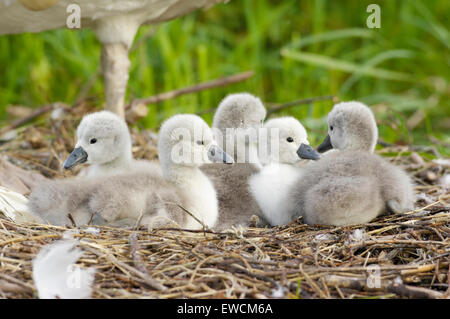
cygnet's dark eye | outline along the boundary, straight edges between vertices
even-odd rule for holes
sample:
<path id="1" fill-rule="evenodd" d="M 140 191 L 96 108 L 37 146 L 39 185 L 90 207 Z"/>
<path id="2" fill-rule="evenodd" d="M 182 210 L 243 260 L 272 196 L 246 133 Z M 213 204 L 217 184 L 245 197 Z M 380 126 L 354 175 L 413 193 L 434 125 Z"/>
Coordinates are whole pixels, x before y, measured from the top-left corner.
<path id="1" fill-rule="evenodd" d="M 330 126 L 330 130 L 333 131 L 333 126 Z"/>
<path id="2" fill-rule="evenodd" d="M 291 137 L 289 137 L 285 140 L 287 140 L 287 142 L 291 143 L 295 140 Z"/>
<path id="3" fill-rule="evenodd" d="M 202 140 L 201 142 L 200 140 L 195 142 L 199 145 L 204 145 L 204 141 Z"/>
<path id="4" fill-rule="evenodd" d="M 96 138 L 92 138 L 90 141 L 90 144 L 94 144 L 98 141 L 97 140 Z"/>

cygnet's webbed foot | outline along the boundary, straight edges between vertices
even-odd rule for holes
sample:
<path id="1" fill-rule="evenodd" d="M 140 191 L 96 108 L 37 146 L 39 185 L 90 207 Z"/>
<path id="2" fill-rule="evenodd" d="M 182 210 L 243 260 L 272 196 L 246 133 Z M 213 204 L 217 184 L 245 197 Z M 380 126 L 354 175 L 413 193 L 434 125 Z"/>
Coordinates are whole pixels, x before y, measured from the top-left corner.
<path id="1" fill-rule="evenodd" d="M 260 221 L 260 218 L 256 215 L 252 215 L 250 219 L 250 222 L 249 227 L 251 227 L 256 228 Z"/>
<path id="2" fill-rule="evenodd" d="M 252 215 L 250 219 L 250 222 L 248 226 L 254 228 L 264 228 L 264 227 L 269 225 L 265 220 L 256 215 Z"/>

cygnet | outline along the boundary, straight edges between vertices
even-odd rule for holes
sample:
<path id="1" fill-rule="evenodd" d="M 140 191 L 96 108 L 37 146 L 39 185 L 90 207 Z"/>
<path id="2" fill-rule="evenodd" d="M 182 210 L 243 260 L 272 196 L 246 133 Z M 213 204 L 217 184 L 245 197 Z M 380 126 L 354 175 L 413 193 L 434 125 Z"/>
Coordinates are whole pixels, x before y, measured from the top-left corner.
<path id="1" fill-rule="evenodd" d="M 235 165 L 214 164 L 204 165 L 201 169 L 211 179 L 217 192 L 219 205 L 219 219 L 215 229 L 222 230 L 235 226 L 248 226 L 251 222 L 252 215 L 262 216 L 260 209 L 250 192 L 248 180 L 251 175 L 258 173 L 261 167 L 258 157 L 257 143 L 259 130 L 262 126 L 266 114 L 266 110 L 260 99 L 248 93 L 239 93 L 229 95 L 222 100 L 214 116 L 213 127 L 218 144 L 229 154 L 233 157 Z"/>
<path id="2" fill-rule="evenodd" d="M 139 170 L 144 169 L 149 162 L 144 160 L 134 160 L 132 156 L 132 144 L 130 134 L 127 125 L 123 119 L 117 115 L 109 111 L 101 111 L 84 116 L 77 129 L 77 142 L 75 148 L 63 164 L 64 169 L 70 169 L 79 164 L 86 163 L 90 165 L 81 170 L 78 177 L 96 177 L 111 174 L 115 174 L 127 172 L 133 169 Z"/>
<path id="3" fill-rule="evenodd" d="M 411 180 L 403 170 L 391 164 L 379 156 L 372 154 L 376 144 L 378 132 L 374 116 L 371 110 L 365 105 L 359 102 L 343 102 L 334 106 L 328 117 L 328 136 L 319 147 L 318 151 L 325 151 L 333 147 L 338 150 L 309 165 L 304 172 L 291 187 L 288 198 L 288 208 L 284 211 L 291 220 L 303 215 L 304 221 L 309 224 L 320 224 L 341 226 L 368 222 L 387 211 L 398 213 L 405 212 L 413 208 L 414 194 Z"/>
<path id="4" fill-rule="evenodd" d="M 264 218 L 273 226 L 285 224 L 291 221 L 284 215 L 279 213 L 285 209 L 288 193 L 291 186 L 302 174 L 307 162 L 309 162 L 308 157 L 312 160 L 317 160 L 320 155 L 310 147 L 307 137 L 307 132 L 301 123 L 293 117 L 282 117 L 268 120 L 264 126 L 267 136 L 267 144 L 260 141 L 259 148 L 260 148 L 261 160 L 264 165 L 260 172 L 250 177 L 249 183 L 251 192 L 262 210 Z M 301 149 L 301 155 L 304 159 L 300 158 L 296 152 Z"/>

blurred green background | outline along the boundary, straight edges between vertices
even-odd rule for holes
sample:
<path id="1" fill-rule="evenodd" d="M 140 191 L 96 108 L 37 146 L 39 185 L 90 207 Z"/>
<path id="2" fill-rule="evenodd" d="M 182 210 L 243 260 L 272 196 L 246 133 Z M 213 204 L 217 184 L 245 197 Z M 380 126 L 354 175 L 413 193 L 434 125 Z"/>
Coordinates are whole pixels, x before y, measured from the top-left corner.
<path id="1" fill-rule="evenodd" d="M 156 26 L 141 27 L 130 56 L 132 62 L 127 98 L 144 97 L 253 69 L 256 75 L 244 82 L 189 95 L 149 106 L 149 115 L 138 124 L 148 128 L 157 128 L 161 121 L 174 113 L 197 112 L 215 107 L 227 93 L 247 91 L 259 96 L 267 103 L 281 103 L 297 99 L 326 95 L 335 95 L 341 100 L 359 100 L 372 106 L 378 119 L 381 139 L 389 143 L 425 145 L 435 145 L 444 156 L 450 156 L 450 98 L 450 60 L 448 20 L 450 16 L 450 0 L 425 1 L 415 0 L 377 1 L 381 9 L 381 29 L 370 29 L 366 27 L 367 6 L 375 1 L 279 0 L 232 0 L 227 4 L 220 4 L 206 11 L 198 11 L 181 18 Z M 12 120 L 6 109 L 8 105 L 22 105 L 32 108 L 50 102 L 60 101 L 71 104 L 83 94 L 96 97 L 95 103 L 100 108 L 104 102 L 102 81 L 99 72 L 100 43 L 91 31 L 57 30 L 35 34 L 0 36 L 0 127 Z M 295 115 L 310 132 L 310 142 L 316 146 L 326 131 L 326 115 L 333 106 L 331 100 L 289 108 L 275 115 Z M 204 118 L 210 122 L 213 114 L 204 114 Z"/>

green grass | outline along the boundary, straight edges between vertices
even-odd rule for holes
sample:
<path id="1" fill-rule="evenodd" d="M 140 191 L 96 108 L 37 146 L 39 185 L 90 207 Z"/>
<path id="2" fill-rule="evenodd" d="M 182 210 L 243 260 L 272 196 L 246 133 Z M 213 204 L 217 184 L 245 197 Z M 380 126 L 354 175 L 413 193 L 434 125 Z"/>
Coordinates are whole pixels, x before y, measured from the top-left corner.
<path id="1" fill-rule="evenodd" d="M 450 66 L 450 34 L 445 22 L 450 14 L 450 2 L 446 0 L 427 1 L 415 0 L 377 1 L 381 8 L 381 29 L 366 28 L 367 6 L 374 1 L 278 0 L 233 0 L 226 4 L 220 4 L 207 11 L 199 11 L 158 26 L 154 35 L 141 43 L 130 55 L 132 63 L 127 98 L 148 96 L 251 69 L 255 71 L 255 76 L 245 82 L 181 97 L 150 106 L 149 115 L 138 124 L 154 129 L 166 118 L 176 113 L 201 111 L 216 106 L 225 95 L 232 92 L 248 91 L 261 97 L 264 101 L 279 103 L 302 98 L 333 94 L 344 100 L 360 100 L 373 106 L 379 121 L 380 135 L 386 142 L 397 143 L 431 144 L 430 136 L 450 143 Z M 33 107 L 52 101 L 74 102 L 87 82 L 94 80 L 88 95 L 98 97 L 98 107 L 104 102 L 101 77 L 95 77 L 99 65 L 100 45 L 91 31 L 56 30 L 42 33 L 0 36 L 0 121 L 4 123 L 10 120 L 6 111 L 7 104 L 18 104 Z M 279 114 L 296 116 L 310 130 L 311 144 L 317 144 L 325 131 L 325 118 L 332 106 L 332 102 L 319 102 L 314 104 L 294 107 Z M 406 126 L 408 118 L 420 109 L 424 111 L 424 118 L 410 135 Z M 140 28 L 136 41 L 147 35 L 153 27 L 148 26 Z M 443 155 L 450 156 L 450 150 L 438 145 L 438 149 Z M 205 119 L 211 122 L 212 114 L 206 114 Z"/>

